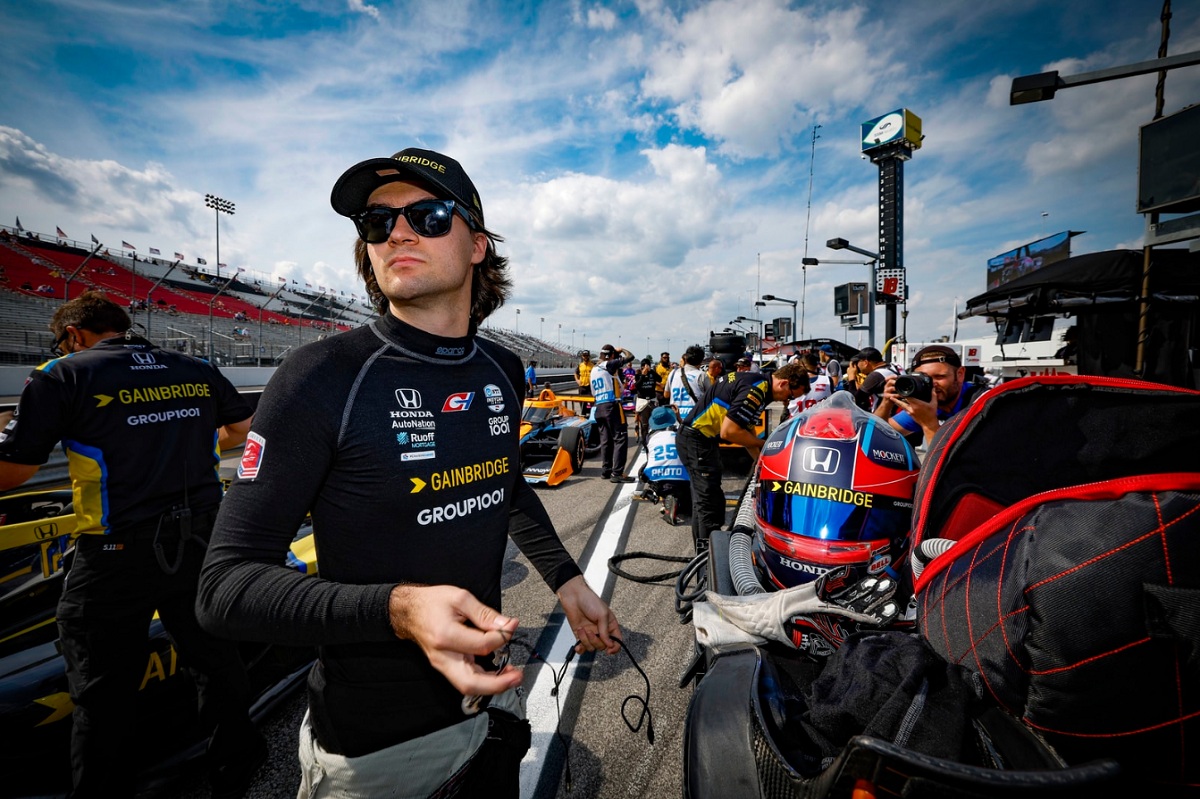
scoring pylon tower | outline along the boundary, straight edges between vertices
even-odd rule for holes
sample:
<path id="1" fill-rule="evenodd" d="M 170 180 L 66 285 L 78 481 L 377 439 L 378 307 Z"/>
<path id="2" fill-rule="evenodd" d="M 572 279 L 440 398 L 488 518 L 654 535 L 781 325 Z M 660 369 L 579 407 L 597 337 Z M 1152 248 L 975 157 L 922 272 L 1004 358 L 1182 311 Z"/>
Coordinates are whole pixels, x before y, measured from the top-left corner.
<path id="1" fill-rule="evenodd" d="M 920 118 L 907 109 L 899 109 L 861 124 L 862 151 L 879 169 L 879 229 L 878 240 L 879 266 L 876 272 L 876 304 L 885 305 L 885 341 L 890 342 L 896 338 L 897 305 L 906 302 L 907 290 L 903 260 L 903 165 L 921 145 L 923 137 Z"/>

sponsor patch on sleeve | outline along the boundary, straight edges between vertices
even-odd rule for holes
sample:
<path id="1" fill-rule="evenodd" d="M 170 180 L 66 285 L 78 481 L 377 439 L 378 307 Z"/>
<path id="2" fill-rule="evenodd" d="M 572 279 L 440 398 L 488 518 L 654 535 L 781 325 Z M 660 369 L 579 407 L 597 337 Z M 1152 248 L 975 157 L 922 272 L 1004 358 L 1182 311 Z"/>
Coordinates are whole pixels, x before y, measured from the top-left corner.
<path id="1" fill-rule="evenodd" d="M 249 480 L 255 479 L 262 462 L 265 451 L 265 438 L 254 432 L 249 432 L 237 471 L 238 478 Z"/>

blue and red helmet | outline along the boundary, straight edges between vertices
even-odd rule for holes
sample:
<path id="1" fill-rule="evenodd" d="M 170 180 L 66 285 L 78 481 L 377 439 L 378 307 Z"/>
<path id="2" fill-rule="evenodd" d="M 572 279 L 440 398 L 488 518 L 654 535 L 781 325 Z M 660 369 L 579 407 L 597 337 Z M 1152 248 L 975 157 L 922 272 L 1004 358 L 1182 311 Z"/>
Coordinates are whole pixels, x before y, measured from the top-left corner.
<path id="1" fill-rule="evenodd" d="M 754 562 L 760 582 L 768 589 L 782 589 L 810 582 L 837 566 L 850 566 L 849 582 L 887 572 L 896 577 L 896 568 L 906 561 L 910 544 L 911 517 L 919 460 L 911 445 L 884 420 L 857 407 L 848 392 L 836 392 L 828 399 L 808 409 L 778 427 L 765 443 L 758 465 L 755 501 Z"/>

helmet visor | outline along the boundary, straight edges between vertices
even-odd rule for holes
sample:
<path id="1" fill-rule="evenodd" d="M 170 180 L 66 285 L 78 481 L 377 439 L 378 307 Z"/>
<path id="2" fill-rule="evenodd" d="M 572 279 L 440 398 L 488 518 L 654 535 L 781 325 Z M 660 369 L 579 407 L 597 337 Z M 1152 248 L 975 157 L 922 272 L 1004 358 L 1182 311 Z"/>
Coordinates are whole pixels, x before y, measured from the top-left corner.
<path id="1" fill-rule="evenodd" d="M 779 531 L 820 541 L 871 541 L 892 539 L 906 531 L 911 523 L 911 507 L 898 505 L 892 498 L 854 490 L 804 483 L 786 483 L 786 490 L 759 492 L 757 514 L 760 522 Z"/>

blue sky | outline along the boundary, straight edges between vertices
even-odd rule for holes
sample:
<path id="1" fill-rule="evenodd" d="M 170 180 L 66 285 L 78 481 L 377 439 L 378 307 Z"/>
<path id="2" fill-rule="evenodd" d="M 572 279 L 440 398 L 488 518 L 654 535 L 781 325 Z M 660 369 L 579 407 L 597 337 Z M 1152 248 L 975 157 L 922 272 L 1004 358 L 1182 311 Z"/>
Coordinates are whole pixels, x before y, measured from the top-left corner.
<path id="1" fill-rule="evenodd" d="M 236 215 L 220 219 L 221 261 L 270 278 L 286 276 L 362 295 L 351 268 L 352 226 L 329 208 L 329 190 L 345 167 L 411 146 L 440 150 L 460 160 L 479 188 L 490 227 L 505 237 L 516 291 L 489 322 L 578 348 L 618 342 L 638 353 L 682 350 L 738 316 L 790 316 L 788 305 L 753 306 L 766 292 L 802 302 L 804 333 L 865 345 L 864 334 L 842 331 L 833 312 L 833 287 L 868 277 L 865 265 L 827 265 L 801 270 L 801 257 L 855 258 L 824 247 L 833 236 L 877 250 L 877 168 L 860 155 L 859 123 L 903 107 L 923 118 L 924 145 L 905 166 L 904 260 L 910 293 L 906 331 L 912 342 L 952 333 L 954 305 L 985 290 L 987 258 L 1059 230 L 1079 230 L 1074 253 L 1141 246 L 1144 219 L 1135 213 L 1138 127 L 1154 117 L 1154 75 L 1069 89 L 1050 102 L 1012 107 L 1007 102 L 1012 77 L 1055 68 L 1069 75 L 1156 58 L 1161 0 L 1034 2 L 656 2 L 374 2 L 370 0 L 193 2 L 2 1 L 0 11 L 5 46 L 0 53 L 0 222 L 106 242 L 214 260 L 214 213 L 203 204 L 207 192 L 236 202 Z M 1176 0 L 1169 54 L 1200 50 L 1200 1 Z M 1165 114 L 1200 100 L 1200 66 L 1171 71 L 1166 82 Z M 959 338 L 988 332 L 973 319 L 959 325 Z M 880 308 L 876 345 L 884 343 Z"/>

